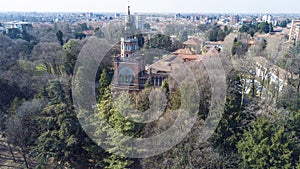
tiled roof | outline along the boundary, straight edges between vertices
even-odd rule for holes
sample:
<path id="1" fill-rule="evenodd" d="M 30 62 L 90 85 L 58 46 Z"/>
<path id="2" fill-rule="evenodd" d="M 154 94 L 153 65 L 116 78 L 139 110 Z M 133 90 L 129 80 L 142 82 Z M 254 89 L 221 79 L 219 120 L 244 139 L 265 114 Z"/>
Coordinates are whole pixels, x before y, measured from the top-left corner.
<path id="1" fill-rule="evenodd" d="M 189 48 L 185 48 L 183 49 L 179 49 L 176 51 L 172 53 L 179 55 L 181 54 L 188 55 L 192 55 L 196 54 L 189 49 Z"/>

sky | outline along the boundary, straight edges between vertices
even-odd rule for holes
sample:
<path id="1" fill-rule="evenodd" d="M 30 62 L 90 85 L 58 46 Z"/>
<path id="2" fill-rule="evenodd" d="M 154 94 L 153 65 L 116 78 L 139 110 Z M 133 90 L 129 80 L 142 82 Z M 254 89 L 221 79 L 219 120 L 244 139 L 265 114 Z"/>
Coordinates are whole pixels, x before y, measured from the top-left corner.
<path id="1" fill-rule="evenodd" d="M 156 12 L 160 13 L 164 12 L 179 13 L 250 13 L 300 13 L 300 0 L 130 0 L 130 4 L 132 12 L 137 13 Z M 0 0 L 0 12 L 14 11 L 27 12 L 126 12 L 127 8 L 128 0 Z"/>

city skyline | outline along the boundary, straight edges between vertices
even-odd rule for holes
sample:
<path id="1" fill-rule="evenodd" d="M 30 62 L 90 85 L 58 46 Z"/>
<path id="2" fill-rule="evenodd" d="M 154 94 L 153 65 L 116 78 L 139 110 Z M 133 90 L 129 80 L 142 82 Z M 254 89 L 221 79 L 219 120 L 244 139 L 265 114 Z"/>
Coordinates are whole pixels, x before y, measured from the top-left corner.
<path id="1" fill-rule="evenodd" d="M 288 0 L 283 3 L 279 1 L 264 0 L 266 1 L 255 0 L 243 2 L 237 0 L 219 1 L 221 2 L 197 0 L 162 0 L 164 1 L 156 0 L 149 1 L 143 0 L 131 0 L 130 3 L 133 12 L 142 13 L 300 13 L 300 1 Z M 105 2 L 93 0 L 89 1 L 77 0 L 45 0 L 41 1 L 35 0 L 11 0 L 2 2 L 0 8 L 0 12 L 121 12 L 119 13 L 126 12 L 128 3 L 128 0 L 112 0 Z"/>

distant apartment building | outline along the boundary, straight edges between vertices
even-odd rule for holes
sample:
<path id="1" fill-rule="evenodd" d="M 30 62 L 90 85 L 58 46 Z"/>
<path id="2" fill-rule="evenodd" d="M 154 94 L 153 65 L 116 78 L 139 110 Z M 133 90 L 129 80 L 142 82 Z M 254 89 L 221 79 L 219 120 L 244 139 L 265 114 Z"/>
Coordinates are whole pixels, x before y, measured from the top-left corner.
<path id="1" fill-rule="evenodd" d="M 140 15 L 136 14 L 135 17 L 135 24 L 137 29 L 140 30 L 144 30 L 144 24 L 145 16 L 144 15 Z"/>
<path id="2" fill-rule="evenodd" d="M 237 24 L 239 21 L 239 16 L 237 15 L 232 15 L 231 14 L 230 19 L 231 24 Z"/>
<path id="3" fill-rule="evenodd" d="M 273 16 L 268 14 L 266 16 L 265 14 L 262 18 L 262 21 L 265 22 L 272 23 L 273 21 Z"/>
<path id="4" fill-rule="evenodd" d="M 27 31 L 31 29 L 32 29 L 33 25 L 32 27 L 32 23 L 26 22 L 5 22 L 4 24 L 4 28 L 7 30 L 11 29 L 16 28 L 22 31 Z"/>
<path id="5" fill-rule="evenodd" d="M 300 20 L 292 20 L 290 31 L 289 36 L 289 41 L 294 41 L 292 40 L 299 41 L 300 41 Z"/>
<path id="6" fill-rule="evenodd" d="M 296 80 L 298 79 L 297 75 L 294 74 L 283 69 L 276 65 L 275 65 L 267 60 L 266 58 L 259 56 L 260 57 L 255 57 L 253 58 L 256 64 L 256 74 L 261 80 L 265 78 L 266 79 L 271 83 L 275 84 L 276 87 L 280 90 L 282 90 L 284 85 L 287 85 L 288 81 L 288 78 L 290 78 L 294 80 Z"/>

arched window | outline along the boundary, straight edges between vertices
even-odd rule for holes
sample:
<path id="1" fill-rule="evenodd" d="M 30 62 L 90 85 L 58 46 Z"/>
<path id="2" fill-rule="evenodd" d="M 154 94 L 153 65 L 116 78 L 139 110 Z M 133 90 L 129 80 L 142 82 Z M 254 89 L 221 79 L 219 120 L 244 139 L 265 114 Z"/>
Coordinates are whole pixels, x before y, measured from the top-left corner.
<path id="1" fill-rule="evenodd" d="M 119 70 L 118 80 L 119 84 L 124 85 L 133 85 L 134 83 L 134 73 L 131 68 L 130 68 L 126 66 L 127 67 L 121 68 L 120 72 Z"/>

